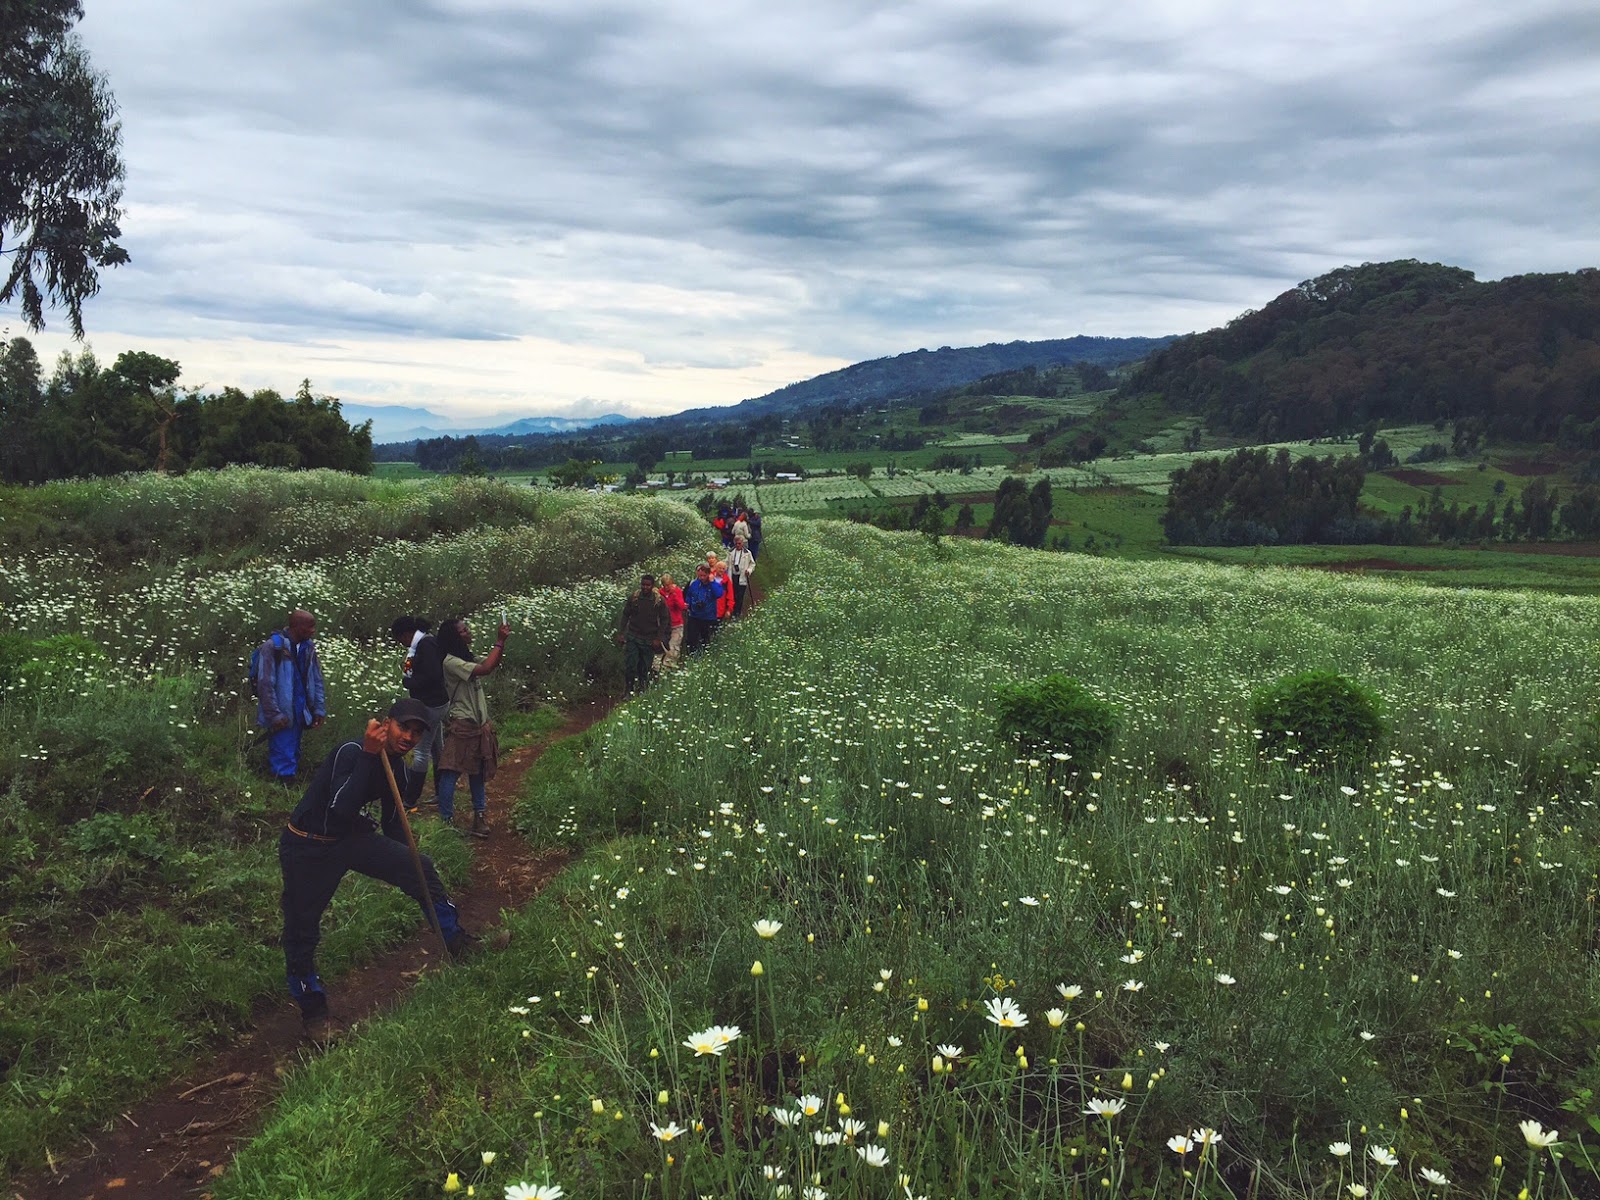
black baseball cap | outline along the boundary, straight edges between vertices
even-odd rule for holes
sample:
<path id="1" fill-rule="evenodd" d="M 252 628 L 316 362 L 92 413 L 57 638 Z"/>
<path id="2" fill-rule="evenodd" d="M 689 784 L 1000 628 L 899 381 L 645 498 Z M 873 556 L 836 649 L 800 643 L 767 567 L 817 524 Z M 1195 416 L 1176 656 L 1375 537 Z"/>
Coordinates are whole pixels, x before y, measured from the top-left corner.
<path id="1" fill-rule="evenodd" d="M 420 701 L 411 697 L 403 697 L 395 702 L 388 711 L 388 717 L 402 723 L 416 722 L 421 724 L 425 730 L 431 731 L 432 725 L 431 713 L 428 707 Z"/>

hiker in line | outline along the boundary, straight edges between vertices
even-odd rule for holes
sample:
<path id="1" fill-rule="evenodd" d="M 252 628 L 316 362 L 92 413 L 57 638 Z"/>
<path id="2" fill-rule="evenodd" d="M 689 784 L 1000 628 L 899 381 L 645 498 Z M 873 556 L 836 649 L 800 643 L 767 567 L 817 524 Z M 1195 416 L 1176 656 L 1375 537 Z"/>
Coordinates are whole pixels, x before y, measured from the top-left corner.
<path id="1" fill-rule="evenodd" d="M 733 592 L 732 616 L 738 618 L 744 615 L 750 581 L 756 567 L 754 556 L 748 548 L 745 537 L 736 535 L 734 541 L 735 545 L 728 561 L 728 568 L 732 580 Z"/>
<path id="2" fill-rule="evenodd" d="M 759 557 L 762 535 L 762 527 L 761 518 L 758 512 L 750 511 L 747 516 L 750 533 L 748 537 L 748 545 L 753 557 Z"/>
<path id="3" fill-rule="evenodd" d="M 284 882 L 281 901 L 288 990 L 300 1007 L 307 1037 L 320 1043 L 328 1034 L 328 1003 L 314 963 L 322 916 L 344 875 L 351 870 L 394 885 L 423 905 L 431 905 L 452 956 L 459 959 L 469 953 L 477 939 L 461 928 L 457 911 L 428 856 L 420 859 L 428 893 L 424 895 L 379 754 L 388 754 L 392 770 L 402 769 L 404 756 L 431 733 L 428 708 L 409 696 L 394 702 L 384 720 L 369 719 L 362 740 L 342 742 L 322 762 L 279 839 L 279 857 Z M 381 805 L 378 824 L 365 810 L 375 801 Z"/>
<path id="4" fill-rule="evenodd" d="M 675 666 L 681 656 L 686 610 L 683 590 L 675 584 L 674 577 L 669 574 L 663 574 L 660 581 L 659 592 L 668 611 L 670 626 L 670 635 L 660 664 L 662 669 Z"/>
<path id="5" fill-rule="evenodd" d="M 670 616 L 664 601 L 655 588 L 654 575 L 646 574 L 641 577 L 640 587 L 627 598 L 620 613 L 616 641 L 624 650 L 625 687 L 628 693 L 641 691 L 649 685 L 652 675 L 652 662 L 656 653 L 664 653 L 671 634 Z"/>
<path id="6" fill-rule="evenodd" d="M 702 564 L 696 568 L 696 578 L 683 590 L 687 610 L 685 644 L 685 655 L 697 654 L 709 642 L 717 623 L 717 608 L 723 593 L 722 585 L 712 578 L 710 568 Z"/>
<path id="7" fill-rule="evenodd" d="M 499 668 L 510 626 L 500 624 L 496 644 L 481 662 L 470 651 L 471 629 L 463 618 L 447 618 L 442 624 L 437 637 L 444 655 L 443 668 L 449 700 L 443 751 L 437 767 L 439 819 L 453 825 L 454 794 L 460 775 L 467 774 L 474 814 L 469 833 L 486 839 L 490 832 L 487 811 L 486 782 L 494 776 L 499 752 L 493 723 L 490 718 L 482 679 Z"/>
<path id="8" fill-rule="evenodd" d="M 402 681 L 409 695 L 428 707 L 431 732 L 417 746 L 405 777 L 404 798 L 409 811 L 415 811 L 426 783 L 430 762 L 434 768 L 434 804 L 439 790 L 438 762 L 443 749 L 444 729 L 449 703 L 443 672 L 443 653 L 437 638 L 431 634 L 431 623 L 417 616 L 402 616 L 392 623 L 390 631 L 392 639 L 407 650 L 402 671 Z"/>
<path id="9" fill-rule="evenodd" d="M 717 560 L 712 567 L 712 580 L 722 588 L 717 607 L 718 623 L 732 618 L 734 605 L 734 592 L 731 578 L 729 573 L 727 560 Z"/>
<path id="10" fill-rule="evenodd" d="M 273 633 L 252 655 L 252 687 L 258 700 L 258 723 L 267 729 L 269 768 L 278 782 L 291 785 L 298 772 L 300 747 L 303 730 L 319 728 L 326 719 L 325 685 L 314 641 L 317 623 L 310 612 L 299 608 L 290 614 L 286 628 Z"/>
<path id="11" fill-rule="evenodd" d="M 735 545 L 742 538 L 748 543 L 751 533 L 751 527 L 748 522 L 747 512 L 740 510 L 731 527 L 731 532 Z"/>

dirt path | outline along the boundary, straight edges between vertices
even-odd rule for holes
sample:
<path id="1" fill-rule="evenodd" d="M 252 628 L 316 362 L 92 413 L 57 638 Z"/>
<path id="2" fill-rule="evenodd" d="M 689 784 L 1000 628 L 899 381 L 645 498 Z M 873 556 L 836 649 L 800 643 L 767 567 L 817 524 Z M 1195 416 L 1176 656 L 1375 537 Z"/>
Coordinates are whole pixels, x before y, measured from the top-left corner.
<path id="1" fill-rule="evenodd" d="M 306 1057 L 298 1010 L 286 997 L 262 1000 L 252 1030 L 219 1048 L 205 1064 L 124 1111 L 114 1130 L 90 1139 L 78 1156 L 12 1182 L 10 1188 L 18 1200 L 72 1197 L 76 1200 L 165 1200 L 206 1196 L 209 1181 L 222 1174 L 236 1146 L 254 1134 L 287 1073 Z M 607 698 L 581 705 L 561 728 L 536 744 L 508 752 L 488 789 L 497 829 L 489 840 L 475 843 L 469 880 L 452 892 L 468 929 L 490 931 L 499 923 L 502 910 L 524 906 L 571 857 L 560 851 L 535 852 L 509 828 L 508 814 L 526 771 L 551 744 L 586 730 L 609 713 L 616 700 Z M 442 955 L 431 932 L 424 930 L 367 965 L 336 981 L 331 989 L 334 1012 L 340 1025 L 354 1024 L 399 1004 L 423 967 L 436 963 Z"/>

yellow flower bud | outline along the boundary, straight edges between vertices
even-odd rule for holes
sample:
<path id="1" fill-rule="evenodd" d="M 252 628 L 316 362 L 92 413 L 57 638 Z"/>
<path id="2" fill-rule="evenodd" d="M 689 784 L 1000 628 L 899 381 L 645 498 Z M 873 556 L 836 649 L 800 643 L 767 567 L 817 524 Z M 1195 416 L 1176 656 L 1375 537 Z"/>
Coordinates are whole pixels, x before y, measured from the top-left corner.
<path id="1" fill-rule="evenodd" d="M 1121 1086 L 1123 1090 L 1132 1090 L 1134 1083 L 1131 1073 L 1125 1073 L 1121 1082 Z"/>
<path id="2" fill-rule="evenodd" d="M 454 1172 L 449 1172 L 443 1186 L 443 1191 L 448 1194 L 452 1194 L 461 1190 L 462 1186 L 458 1173 Z"/>
<path id="3" fill-rule="evenodd" d="M 924 997 L 919 997 L 917 1003 L 917 1008 L 919 1012 L 926 1012 L 929 1008 L 929 1001 Z"/>
<path id="4" fill-rule="evenodd" d="M 605 1109 L 604 1101 L 599 1098 L 594 1098 L 591 1102 L 592 1111 L 597 1114 L 603 1113 Z"/>
<path id="5" fill-rule="evenodd" d="M 890 1131 L 890 1126 L 886 1120 L 879 1120 L 877 1127 L 877 1133 L 878 1137 L 883 1138 L 888 1136 Z"/>
<path id="6" fill-rule="evenodd" d="M 761 977 L 764 973 L 763 963 L 759 959 L 754 961 L 750 969 L 750 974 L 754 977 Z"/>
<path id="7" fill-rule="evenodd" d="M 663 1089 L 658 1094 L 657 1100 L 659 1104 L 664 1105 L 669 1104 L 669 1090 Z"/>

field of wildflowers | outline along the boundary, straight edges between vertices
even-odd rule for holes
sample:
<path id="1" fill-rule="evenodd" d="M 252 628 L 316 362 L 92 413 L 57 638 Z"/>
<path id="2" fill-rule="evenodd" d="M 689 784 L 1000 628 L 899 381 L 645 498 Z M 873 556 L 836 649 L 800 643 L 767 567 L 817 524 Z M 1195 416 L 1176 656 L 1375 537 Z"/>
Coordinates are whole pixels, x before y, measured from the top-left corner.
<path id="1" fill-rule="evenodd" d="M 1596 924 L 1599 757 L 1592 603 L 1545 595 L 1456 592 L 1284 571 L 1110 562 L 775 518 L 762 563 L 786 582 L 701 661 L 544 760 L 529 778 L 518 821 L 531 838 L 583 847 L 586 854 L 514 922 L 511 948 L 423 984 L 409 1006 L 297 1077 L 271 1123 L 220 1184 L 219 1198 L 319 1195 L 772 1196 L 1585 1196 L 1597 1194 Z M 1316 769 L 1293 749 L 1263 755 L 1247 712 L 1262 683 L 1314 667 L 1357 678 L 1383 699 L 1388 738 L 1366 762 Z M 1052 673 L 1070 674 L 1120 711 L 1119 738 L 1092 772 L 1042 752 L 1025 759 L 995 736 L 995 687 Z"/>
<path id="2" fill-rule="evenodd" d="M 0 504 L 0 722 L 8 733 L 0 752 L 0 967 L 5 970 L 0 1015 L 0 1168 L 40 1161 L 49 1149 L 61 1150 L 145 1087 L 179 1069 L 205 1040 L 240 1026 L 258 999 L 282 989 L 275 838 L 296 799 L 257 775 L 253 700 L 242 694 L 250 650 L 299 605 L 316 614 L 331 715 L 325 729 L 308 734 L 302 758 L 306 770 L 398 694 L 398 652 L 385 635 L 395 615 L 461 613 L 487 628 L 506 610 L 514 629 L 506 667 L 494 677 L 493 706 L 505 726 L 609 682 L 621 668 L 609 635 L 628 582 L 644 561 L 692 561 L 705 527 L 679 504 L 550 494 L 476 481 L 389 485 L 328 472 L 225 471 L 172 478 L 145 476 L 6 490 Z M 330 975 L 413 930 L 418 913 L 401 895 L 356 881 L 328 916 L 326 970 Z M 470 855 L 458 840 L 431 830 L 427 847 L 449 879 L 463 874 Z"/>

